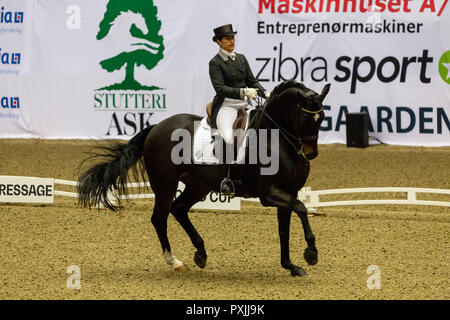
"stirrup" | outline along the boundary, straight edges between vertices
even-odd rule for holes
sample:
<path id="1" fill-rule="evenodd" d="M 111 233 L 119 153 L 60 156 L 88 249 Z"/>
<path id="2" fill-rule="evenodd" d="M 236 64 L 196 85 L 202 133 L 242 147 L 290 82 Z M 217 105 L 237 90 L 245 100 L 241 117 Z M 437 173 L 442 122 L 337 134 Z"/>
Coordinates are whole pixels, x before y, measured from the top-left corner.
<path id="1" fill-rule="evenodd" d="M 220 188 L 220 194 L 222 195 L 234 197 L 235 191 L 234 185 L 231 179 L 225 177 L 221 183 Z M 228 190 L 223 190 L 226 184 L 227 184 L 232 187 L 231 188 L 229 191 L 227 187 L 226 189 Z"/>

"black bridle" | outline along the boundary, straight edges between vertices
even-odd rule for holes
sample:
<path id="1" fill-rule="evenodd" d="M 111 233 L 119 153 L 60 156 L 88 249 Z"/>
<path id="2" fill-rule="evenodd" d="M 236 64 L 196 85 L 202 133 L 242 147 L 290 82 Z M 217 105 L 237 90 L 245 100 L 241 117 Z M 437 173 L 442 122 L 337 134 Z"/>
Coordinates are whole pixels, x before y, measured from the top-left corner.
<path id="1" fill-rule="evenodd" d="M 272 118 L 265 110 L 267 106 L 267 101 L 262 105 L 262 98 L 258 96 L 255 100 L 257 104 L 256 108 L 257 114 L 251 121 L 250 124 L 251 125 L 254 119 L 258 119 L 257 128 L 259 128 L 260 122 L 262 120 L 262 116 L 264 116 L 278 128 L 285 139 L 291 146 L 299 156 L 303 156 L 305 159 L 310 160 L 304 155 L 303 150 L 304 146 L 304 142 L 312 141 L 317 141 L 318 135 L 307 136 L 303 137 L 298 137 L 287 130 L 280 125 L 274 120 Z M 323 108 L 317 111 L 312 111 L 302 108 L 302 110 L 308 113 L 315 114 L 322 112 Z M 261 116 L 257 115 L 261 112 Z"/>

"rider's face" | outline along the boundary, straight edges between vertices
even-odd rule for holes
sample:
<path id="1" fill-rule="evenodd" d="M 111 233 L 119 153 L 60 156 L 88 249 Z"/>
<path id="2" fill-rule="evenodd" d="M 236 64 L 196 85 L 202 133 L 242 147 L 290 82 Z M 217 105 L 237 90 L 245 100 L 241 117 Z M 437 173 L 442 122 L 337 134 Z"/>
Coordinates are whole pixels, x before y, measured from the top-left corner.
<path id="1" fill-rule="evenodd" d="M 221 39 L 217 40 L 217 42 L 222 49 L 231 53 L 232 52 L 233 52 L 235 45 L 235 39 L 234 35 L 226 35 L 228 36 L 223 36 Z"/>

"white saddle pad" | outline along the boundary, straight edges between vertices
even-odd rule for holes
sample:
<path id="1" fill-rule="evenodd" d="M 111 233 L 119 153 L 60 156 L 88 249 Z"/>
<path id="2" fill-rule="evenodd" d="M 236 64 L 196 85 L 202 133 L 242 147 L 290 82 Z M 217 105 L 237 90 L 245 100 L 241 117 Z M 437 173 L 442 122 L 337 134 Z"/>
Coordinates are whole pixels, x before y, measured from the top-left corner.
<path id="1" fill-rule="evenodd" d="M 207 123 L 206 118 L 203 118 L 200 124 L 197 128 L 194 134 L 193 155 L 194 163 L 201 164 L 219 164 L 219 160 L 214 156 L 213 151 L 214 146 L 212 142 L 211 133 L 211 126 Z M 247 144 L 247 132 L 250 116 L 250 111 L 252 110 L 247 110 L 247 118 L 248 120 L 246 124 L 243 140 L 239 148 L 237 158 L 233 163 L 236 164 L 243 163 L 245 160 L 245 151 Z"/>

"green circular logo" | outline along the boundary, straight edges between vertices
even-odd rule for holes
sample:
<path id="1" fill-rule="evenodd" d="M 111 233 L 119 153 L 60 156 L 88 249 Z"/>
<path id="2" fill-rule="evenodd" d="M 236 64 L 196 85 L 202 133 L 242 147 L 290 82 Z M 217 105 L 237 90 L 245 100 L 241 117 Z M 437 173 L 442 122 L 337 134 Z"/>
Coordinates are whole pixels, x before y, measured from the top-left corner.
<path id="1" fill-rule="evenodd" d="M 439 61 L 438 70 L 439 68 L 439 73 L 442 79 L 448 84 L 450 84 L 450 50 L 448 51 L 446 51 L 442 56 Z"/>

